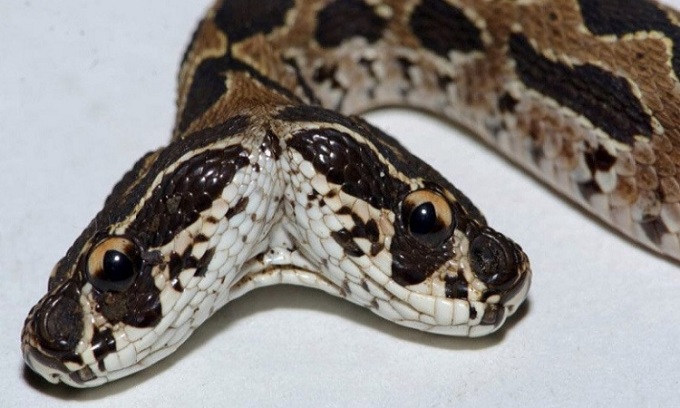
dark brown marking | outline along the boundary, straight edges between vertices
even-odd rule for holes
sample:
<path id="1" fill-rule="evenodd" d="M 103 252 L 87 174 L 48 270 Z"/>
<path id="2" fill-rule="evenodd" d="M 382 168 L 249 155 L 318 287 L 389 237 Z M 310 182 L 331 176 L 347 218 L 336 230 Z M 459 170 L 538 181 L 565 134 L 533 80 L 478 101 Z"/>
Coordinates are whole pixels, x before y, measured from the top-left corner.
<path id="1" fill-rule="evenodd" d="M 207 271 L 209 265 L 215 253 L 216 248 L 211 248 L 206 251 L 199 261 L 197 263 L 198 267 L 194 275 L 196 277 L 203 277 Z"/>
<path id="2" fill-rule="evenodd" d="M 107 328 L 101 331 L 96 328 L 95 327 L 93 337 L 91 341 L 91 347 L 96 360 L 102 363 L 104 358 L 109 354 L 116 351 L 116 342 L 111 330 Z"/>
<path id="3" fill-rule="evenodd" d="M 180 133 L 185 132 L 194 121 L 199 118 L 215 104 L 227 91 L 227 75 L 231 72 L 245 72 L 253 79 L 261 83 L 267 88 L 276 92 L 294 101 L 299 101 L 298 97 L 293 94 L 289 89 L 285 88 L 279 83 L 264 75 L 252 66 L 232 56 L 230 51 L 219 57 L 207 58 L 201 61 L 194 74 L 187 94 L 187 98 L 177 126 Z"/>
<path id="4" fill-rule="evenodd" d="M 635 96 L 628 81 L 624 78 L 590 64 L 570 66 L 552 61 L 536 52 L 526 37 L 520 34 L 512 34 L 510 38 L 510 51 L 516 62 L 516 72 L 525 85 L 553 99 L 589 119 L 594 125 L 624 144 L 632 145 L 636 136 L 652 137 L 651 118 L 644 110 L 639 99 Z"/>
<path id="5" fill-rule="evenodd" d="M 431 50 L 441 56 L 447 58 L 450 51 L 456 51 L 467 53 L 474 51 L 482 51 L 484 47 L 480 29 L 466 16 L 462 10 L 442 0 L 423 0 L 415 9 L 412 14 L 410 24 L 413 33 L 417 36 L 424 47 Z"/>
<path id="6" fill-rule="evenodd" d="M 394 203 L 395 193 L 405 190 L 408 186 L 389 176 L 389 169 L 380 163 L 372 150 L 365 145 L 354 140 L 347 134 L 331 128 L 323 128 L 298 131 L 288 143 L 290 147 L 300 152 L 306 161 L 310 161 L 318 172 L 326 176 L 329 182 L 340 185 L 342 190 L 346 193 L 366 201 L 375 208 L 391 208 Z M 349 208 L 348 213 L 353 213 Z"/>
<path id="7" fill-rule="evenodd" d="M 365 291 L 369 293 L 370 293 L 370 291 L 367 283 L 366 280 L 362 279 L 361 282 L 361 286 L 363 289 Z"/>
<path id="8" fill-rule="evenodd" d="M 145 203 L 130 226 L 128 231 L 134 231 L 137 238 L 146 245 L 154 247 L 166 244 L 172 240 L 178 232 L 195 222 L 200 216 L 200 212 L 210 208 L 214 200 L 220 196 L 223 190 L 232 180 L 237 171 L 249 164 L 248 152 L 239 145 L 205 151 L 194 156 L 182 163 L 172 172 L 164 177 L 154 190 L 152 195 Z"/>
<path id="9" fill-rule="evenodd" d="M 462 299 L 467 299 L 468 295 L 468 285 L 464 278 L 458 276 L 454 277 L 446 276 L 445 279 L 445 295 L 447 298 Z"/>
<path id="10" fill-rule="evenodd" d="M 260 151 L 266 155 L 276 160 L 281 156 L 282 149 L 279 138 L 271 130 L 267 130 L 262 143 L 260 146 Z"/>
<path id="11" fill-rule="evenodd" d="M 226 72 L 231 69 L 232 60 L 229 54 L 221 57 L 207 58 L 200 63 L 196 70 L 186 97 L 186 102 L 177 125 L 180 132 L 186 131 L 192 122 L 198 118 L 219 100 L 227 91 L 226 78 Z"/>
<path id="12" fill-rule="evenodd" d="M 345 251 L 349 256 L 358 257 L 363 256 L 364 252 L 358 246 L 354 241 L 351 233 L 345 229 L 340 230 L 331 232 L 331 235 L 334 239 Z"/>
<path id="13" fill-rule="evenodd" d="M 671 39 L 673 44 L 672 61 L 673 69 L 677 76 L 680 76 L 680 27 L 673 23 L 666 12 L 653 2 L 642 0 L 637 1 L 623 0 L 579 0 L 581 12 L 585 25 L 594 35 L 615 35 L 619 37 L 639 32 L 661 32 Z"/>
<path id="14" fill-rule="evenodd" d="M 170 280 L 178 279 L 179 276 L 182 271 L 189 268 L 196 268 L 198 263 L 196 259 L 191 255 L 191 253 L 193 246 L 189 245 L 182 254 L 173 251 L 170 255 L 170 258 L 168 263 L 169 275 Z"/>
<path id="15" fill-rule="evenodd" d="M 234 216 L 244 211 L 247 206 L 249 199 L 248 197 L 242 197 L 236 204 L 230 207 L 225 216 L 225 218 L 230 219 Z"/>
<path id="16" fill-rule="evenodd" d="M 476 308 L 474 306 L 470 305 L 469 316 L 470 320 L 474 320 L 477 318 L 478 312 Z"/>
<path id="17" fill-rule="evenodd" d="M 268 34 L 278 27 L 285 25 L 287 13 L 294 7 L 294 0 L 278 0 L 274 1 L 266 0 L 230 0 L 222 2 L 221 6 L 216 10 L 215 17 L 215 22 L 219 29 L 226 33 L 230 42 L 235 43 L 252 36 L 257 35 L 264 35 Z"/>
<path id="18" fill-rule="evenodd" d="M 372 43 L 376 41 L 381 37 L 387 23 L 387 21 L 376 14 L 373 8 L 361 0 L 336 0 L 328 5 L 319 12 L 317 16 L 317 25 L 314 36 L 318 43 L 323 47 L 329 48 L 338 46 L 345 40 L 356 37 L 360 37 L 365 38 L 367 42 Z"/>

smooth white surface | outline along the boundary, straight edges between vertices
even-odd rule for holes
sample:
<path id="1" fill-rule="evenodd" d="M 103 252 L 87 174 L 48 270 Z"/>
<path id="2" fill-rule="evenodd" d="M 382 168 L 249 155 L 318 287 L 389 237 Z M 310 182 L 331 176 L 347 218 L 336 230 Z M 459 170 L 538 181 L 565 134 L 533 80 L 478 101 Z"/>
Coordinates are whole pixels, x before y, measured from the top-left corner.
<path id="1" fill-rule="evenodd" d="M 177 353 L 149 370 L 98 389 L 82 391 L 48 384 L 25 372 L 18 341 L 25 314 L 45 291 L 49 271 L 96 212 L 112 186 L 140 155 L 167 142 L 174 117 L 175 76 L 183 49 L 208 2 L 142 1 L 91 2 L 70 0 L 57 2 L 0 1 L 0 295 L 1 325 L 0 406 L 58 406 L 76 402 L 99 407 L 259 406 L 677 406 L 680 394 L 680 268 L 617 236 L 467 135 L 460 135 L 451 126 L 414 113 L 401 111 L 380 112 L 369 117 L 439 169 L 476 202 L 494 227 L 521 243 L 531 259 L 535 276 L 529 304 L 502 332 L 484 339 L 467 340 L 430 335 L 395 326 L 356 306 L 309 289 L 282 287 L 259 290 L 229 305 L 205 324 Z"/>

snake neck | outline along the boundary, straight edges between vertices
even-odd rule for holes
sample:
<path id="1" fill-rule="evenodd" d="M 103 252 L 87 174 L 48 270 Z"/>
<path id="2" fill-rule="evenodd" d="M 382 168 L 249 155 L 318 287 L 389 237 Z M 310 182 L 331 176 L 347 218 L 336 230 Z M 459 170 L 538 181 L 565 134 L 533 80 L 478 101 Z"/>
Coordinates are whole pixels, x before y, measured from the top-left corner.
<path id="1" fill-rule="evenodd" d="M 251 109 L 302 104 L 316 105 L 346 114 L 355 114 L 383 106 L 408 106 L 444 115 L 481 133 L 488 133 L 485 122 L 501 113 L 498 102 L 509 67 L 501 52 L 518 7 L 504 2 L 494 2 L 481 8 L 485 15 L 504 15 L 491 32 L 483 16 L 439 0 L 417 1 L 381 1 L 371 5 L 362 1 L 306 1 L 297 3 L 290 1 L 262 2 L 256 6 L 238 1 L 217 2 L 200 24 L 184 57 L 179 76 L 178 109 L 174 137 L 179 138 L 212 125 L 223 118 Z"/>

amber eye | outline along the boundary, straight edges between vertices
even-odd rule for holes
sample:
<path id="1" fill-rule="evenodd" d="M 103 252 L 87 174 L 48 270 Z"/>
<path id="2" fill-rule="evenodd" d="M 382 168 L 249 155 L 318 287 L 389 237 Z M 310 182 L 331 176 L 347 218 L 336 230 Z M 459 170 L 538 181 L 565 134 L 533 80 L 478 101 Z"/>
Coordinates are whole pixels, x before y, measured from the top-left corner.
<path id="1" fill-rule="evenodd" d="M 451 207 L 445 198 L 435 191 L 427 189 L 422 189 L 411 192 L 407 195 L 402 202 L 402 220 L 408 228 L 408 230 L 415 238 L 424 243 L 430 245 L 436 245 L 440 244 L 452 234 L 454 227 L 454 221 Z"/>
<path id="2" fill-rule="evenodd" d="M 127 238 L 123 237 L 108 237 L 98 243 L 90 252 L 88 256 L 87 269 L 87 274 L 89 280 L 95 288 L 101 291 L 111 291 L 120 292 L 130 287 L 138 274 L 141 268 L 142 261 L 138 247 L 134 242 Z"/>

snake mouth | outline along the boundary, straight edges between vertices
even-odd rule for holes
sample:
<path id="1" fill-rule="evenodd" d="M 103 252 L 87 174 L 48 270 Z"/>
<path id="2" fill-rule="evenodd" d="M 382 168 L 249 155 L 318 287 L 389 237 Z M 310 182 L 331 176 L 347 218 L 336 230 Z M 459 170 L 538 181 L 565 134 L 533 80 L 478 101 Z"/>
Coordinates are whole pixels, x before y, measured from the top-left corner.
<path id="1" fill-rule="evenodd" d="M 91 369 L 87 366 L 75 371 L 69 370 L 63 362 L 56 358 L 47 355 L 34 348 L 30 348 L 24 351 L 24 358 L 26 365 L 49 382 L 56 385 L 60 382 L 79 388 L 91 386 L 88 382 L 96 379 Z"/>

